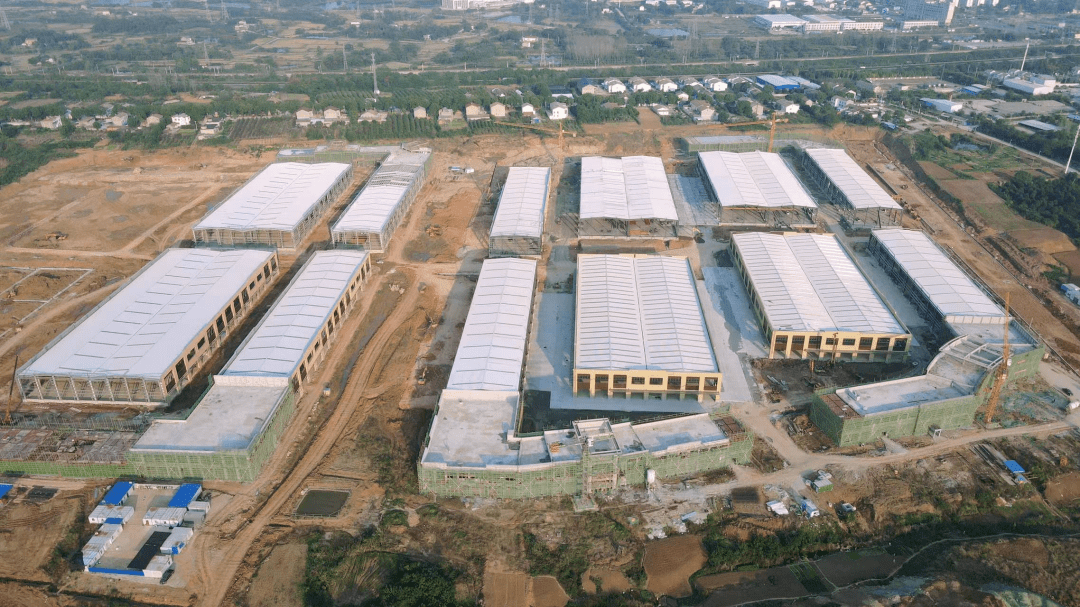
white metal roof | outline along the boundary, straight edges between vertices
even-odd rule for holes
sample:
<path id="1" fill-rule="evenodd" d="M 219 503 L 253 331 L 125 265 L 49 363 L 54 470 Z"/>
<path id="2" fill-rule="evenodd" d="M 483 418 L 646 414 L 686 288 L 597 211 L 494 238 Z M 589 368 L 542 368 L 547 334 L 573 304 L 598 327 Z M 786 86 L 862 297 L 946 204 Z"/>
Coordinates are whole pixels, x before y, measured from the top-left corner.
<path id="1" fill-rule="evenodd" d="M 343 163 L 322 163 L 316 164 L 286 162 L 269 165 L 197 223 L 194 229 L 271 230 L 293 230 L 316 203 L 325 194 L 349 171 L 351 165 Z"/>
<path id="2" fill-rule="evenodd" d="M 661 158 L 642 156 L 631 156 L 622 158 L 586 157 L 582 158 L 580 218 L 584 219 L 599 218 L 613 218 L 626 220 L 645 219 L 660 219 L 677 221 L 678 217 Z"/>
<path id="3" fill-rule="evenodd" d="M 801 207 L 813 208 L 817 206 L 782 159 L 779 154 L 762 152 L 739 153 L 718 151 L 699 152 L 699 160 L 713 191 L 722 207 L 755 207 L 768 208 Z"/>
<path id="4" fill-rule="evenodd" d="M 511 167 L 505 184 L 502 191 L 491 229 L 491 237 L 529 236 L 539 238 L 543 235 L 544 216 L 550 180 L 550 169 L 541 167 Z"/>
<path id="5" fill-rule="evenodd" d="M 423 166 L 430 154 L 426 152 L 412 153 L 398 152 L 389 156 L 371 176 L 363 188 L 349 204 L 346 209 L 332 227 L 332 232 L 381 232 L 399 205 L 419 178 Z"/>
<path id="6" fill-rule="evenodd" d="M 799 234 L 737 233 L 732 238 L 773 330 L 818 332 L 837 331 L 902 334 L 907 332 L 872 287 L 834 236 L 822 234 Z"/>
<path id="7" fill-rule="evenodd" d="M 532 260 L 509 258 L 484 260 L 447 385 L 448 390 L 517 391 L 520 385 L 536 268 L 536 262 Z"/>
<path id="8" fill-rule="evenodd" d="M 220 375 L 271 376 L 290 377 L 298 367 L 311 344 L 320 337 L 320 331 L 369 254 L 363 251 L 331 250 L 315 252 L 299 271 L 259 324 L 248 336 L 222 370 Z"/>
<path id="9" fill-rule="evenodd" d="M 187 346 L 246 285 L 250 276 L 263 267 L 272 257 L 272 252 L 251 250 L 170 249 L 146 266 L 127 283 L 59 338 L 22 369 L 19 374 L 140 377 L 160 379 L 184 352 Z"/>
<path id="10" fill-rule="evenodd" d="M 688 260 L 681 257 L 601 255 L 580 255 L 578 259 L 575 347 L 575 367 L 582 369 L 648 369 L 690 372 L 717 372 L 717 367 Z"/>
<path id="11" fill-rule="evenodd" d="M 884 208 L 898 210 L 902 208 L 871 176 L 861 169 L 855 161 L 842 149 L 815 148 L 806 150 L 806 153 L 835 186 L 842 192 L 846 200 L 856 209 Z"/>
<path id="12" fill-rule="evenodd" d="M 911 278 L 943 316 L 971 316 L 1004 317 L 1003 310 L 922 231 L 892 228 L 874 230 L 873 235 Z"/>

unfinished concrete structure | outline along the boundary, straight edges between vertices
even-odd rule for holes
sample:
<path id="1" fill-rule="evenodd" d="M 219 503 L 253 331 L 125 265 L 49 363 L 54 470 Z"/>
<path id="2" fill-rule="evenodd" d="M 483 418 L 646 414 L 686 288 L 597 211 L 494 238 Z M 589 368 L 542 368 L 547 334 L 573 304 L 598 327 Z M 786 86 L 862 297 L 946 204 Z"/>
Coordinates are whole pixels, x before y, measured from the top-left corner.
<path id="1" fill-rule="evenodd" d="M 491 226 L 489 242 L 489 257 L 516 256 L 539 256 L 542 252 L 545 213 L 550 184 L 551 169 L 543 167 L 510 167 Z"/>
<path id="2" fill-rule="evenodd" d="M 778 357 L 855 362 L 885 362 L 907 358 L 912 336 L 833 235 L 801 234 L 737 233 L 732 236 L 730 249 L 733 260 L 740 273 L 769 346 L 770 358 Z"/>
<path id="3" fill-rule="evenodd" d="M 437 496 L 478 496 L 494 498 L 520 498 L 584 494 L 646 484 L 651 475 L 661 479 L 690 475 L 748 461 L 753 439 L 728 416 L 714 422 L 707 413 L 678 416 L 646 423 L 611 423 L 606 419 L 577 420 L 567 428 L 527 434 L 517 432 L 522 413 L 520 390 L 537 264 L 533 261 L 517 259 L 485 260 L 446 391 L 442 393 L 418 466 L 420 492 Z"/>
<path id="4" fill-rule="evenodd" d="M 574 384 L 576 393 L 637 399 L 692 398 L 699 400 L 719 394 L 721 377 L 711 345 L 689 262 L 686 258 L 651 255 L 579 255 L 576 289 Z"/>
<path id="5" fill-rule="evenodd" d="M 578 235 L 583 238 L 598 237 L 637 238 L 668 238 L 678 236 L 678 216 L 662 160 L 655 157 L 631 156 L 622 158 L 582 157 L 581 172 L 580 205 Z"/>
<path id="6" fill-rule="evenodd" d="M 17 379 L 24 401 L 164 403 L 174 398 L 263 295 L 278 273 L 277 253 L 251 250 L 170 249 L 142 269 L 123 286 L 51 342 L 19 370 Z"/>
<path id="7" fill-rule="evenodd" d="M 342 195 L 352 179 L 353 169 L 352 164 L 338 163 L 326 163 L 312 164 L 292 162 L 269 164 L 196 224 L 193 229 L 194 241 L 198 244 L 229 246 L 268 246 L 289 249 L 297 248 L 338 197 Z"/>
<path id="8" fill-rule="evenodd" d="M 828 196 L 831 201 L 840 207 L 843 220 L 853 228 L 877 228 L 900 225 L 904 209 L 868 174 L 842 149 L 817 148 L 804 150 L 802 165 L 807 173 Z"/>
<path id="9" fill-rule="evenodd" d="M 994 372 L 1003 361 L 1005 332 L 1009 334 L 1010 358 L 1007 370 L 1007 382 L 1036 375 L 1046 348 L 1016 320 L 1009 322 L 1004 310 L 961 268 L 923 232 L 892 228 L 873 231 L 870 249 L 903 289 L 908 297 L 933 324 L 936 331 L 950 337 L 922 375 L 855 387 L 819 391 L 812 401 L 810 417 L 837 445 L 846 446 L 872 442 L 883 436 L 894 438 L 969 426 L 973 423 L 977 409 L 986 402 L 994 382 Z"/>
<path id="10" fill-rule="evenodd" d="M 699 152 L 699 170 L 716 204 L 719 225 L 733 227 L 762 227 L 782 229 L 811 228 L 816 226 L 817 206 L 779 154 L 756 151 L 742 153 L 719 151 Z"/>
<path id="11" fill-rule="evenodd" d="M 427 151 L 412 152 L 404 150 L 396 150 L 385 159 L 370 177 L 364 187 L 350 203 L 330 229 L 335 246 L 358 247 L 373 252 L 381 252 L 386 249 L 394 231 L 408 211 L 423 185 L 431 159 L 431 153 Z"/>
<path id="12" fill-rule="evenodd" d="M 371 267 L 367 252 L 359 251 L 318 251 L 311 256 L 259 324 L 230 359 L 186 418 L 155 420 L 127 454 L 134 469 L 153 478 L 197 478 L 250 482 L 257 477 L 264 462 L 270 457 L 293 412 L 296 399 L 326 353 L 328 342 L 335 337 L 360 293 Z"/>

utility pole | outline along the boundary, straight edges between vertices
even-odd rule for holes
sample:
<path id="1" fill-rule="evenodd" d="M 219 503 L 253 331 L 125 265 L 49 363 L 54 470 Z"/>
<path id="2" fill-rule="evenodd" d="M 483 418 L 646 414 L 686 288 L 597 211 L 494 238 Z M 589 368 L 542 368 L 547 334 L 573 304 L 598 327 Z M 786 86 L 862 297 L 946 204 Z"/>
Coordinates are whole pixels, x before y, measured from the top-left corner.
<path id="1" fill-rule="evenodd" d="M 1028 43 L 1025 48 L 1025 52 L 1023 58 L 1022 63 L 1020 67 L 1020 72 L 1023 72 L 1026 64 L 1026 58 L 1028 54 L 1028 51 L 1030 47 L 1030 43 Z"/>
<path id="2" fill-rule="evenodd" d="M 223 22 L 228 22 L 229 18 L 228 12 L 223 0 L 221 0 L 221 16 Z"/>
<path id="3" fill-rule="evenodd" d="M 376 68 L 375 59 L 375 55 L 372 51 L 371 55 L 372 63 L 373 87 L 373 91 L 376 98 L 380 93 L 377 83 Z"/>
<path id="4" fill-rule="evenodd" d="M 1065 169 L 1064 175 L 1067 176 L 1071 166 L 1071 163 L 1076 146 L 1078 137 L 1080 137 L 1080 122 L 1078 122 L 1077 129 L 1076 133 L 1074 135 L 1074 139 L 1068 160 Z"/>
<path id="5" fill-rule="evenodd" d="M 344 44 L 342 48 L 343 60 L 343 71 L 346 72 L 348 71 L 347 60 L 346 50 L 344 46 Z"/>
<path id="6" fill-rule="evenodd" d="M 207 22 L 212 22 L 213 21 L 211 13 L 209 9 L 209 0 L 204 0 L 204 6 Z"/>

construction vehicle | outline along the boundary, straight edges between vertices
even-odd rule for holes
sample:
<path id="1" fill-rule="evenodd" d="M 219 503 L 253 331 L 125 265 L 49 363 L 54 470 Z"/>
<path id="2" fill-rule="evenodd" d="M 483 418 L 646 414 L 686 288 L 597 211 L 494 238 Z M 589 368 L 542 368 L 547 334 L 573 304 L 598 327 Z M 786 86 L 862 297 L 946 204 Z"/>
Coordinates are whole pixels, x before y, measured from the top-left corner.
<path id="1" fill-rule="evenodd" d="M 1002 390 L 1007 379 L 1010 360 L 1009 329 L 1010 325 L 1010 294 L 1006 292 L 1005 303 L 1005 318 L 1002 357 L 1001 361 L 993 371 L 994 375 L 993 384 L 988 398 L 984 424 L 988 425 L 992 422 Z"/>

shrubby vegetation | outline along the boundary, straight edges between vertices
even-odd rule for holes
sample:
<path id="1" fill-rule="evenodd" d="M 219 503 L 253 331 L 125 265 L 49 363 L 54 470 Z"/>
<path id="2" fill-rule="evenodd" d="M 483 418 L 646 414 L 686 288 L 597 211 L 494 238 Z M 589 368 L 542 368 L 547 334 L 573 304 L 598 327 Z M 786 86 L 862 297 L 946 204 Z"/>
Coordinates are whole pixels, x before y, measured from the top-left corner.
<path id="1" fill-rule="evenodd" d="M 0 158 L 5 161 L 0 169 L 0 186 L 10 184 L 54 159 L 74 156 L 74 149 L 85 147 L 91 147 L 96 143 L 96 139 L 84 141 L 50 141 L 34 147 L 27 147 L 15 139 L 17 131 L 6 126 L 0 136 Z"/>
<path id="2" fill-rule="evenodd" d="M 1021 170 L 1010 180 L 1001 185 L 991 184 L 991 188 L 1005 200 L 1013 210 L 1025 218 L 1058 229 L 1073 239 L 1080 239 L 1080 179 L 1075 172 L 1061 179 L 1050 179 L 1035 177 Z"/>

